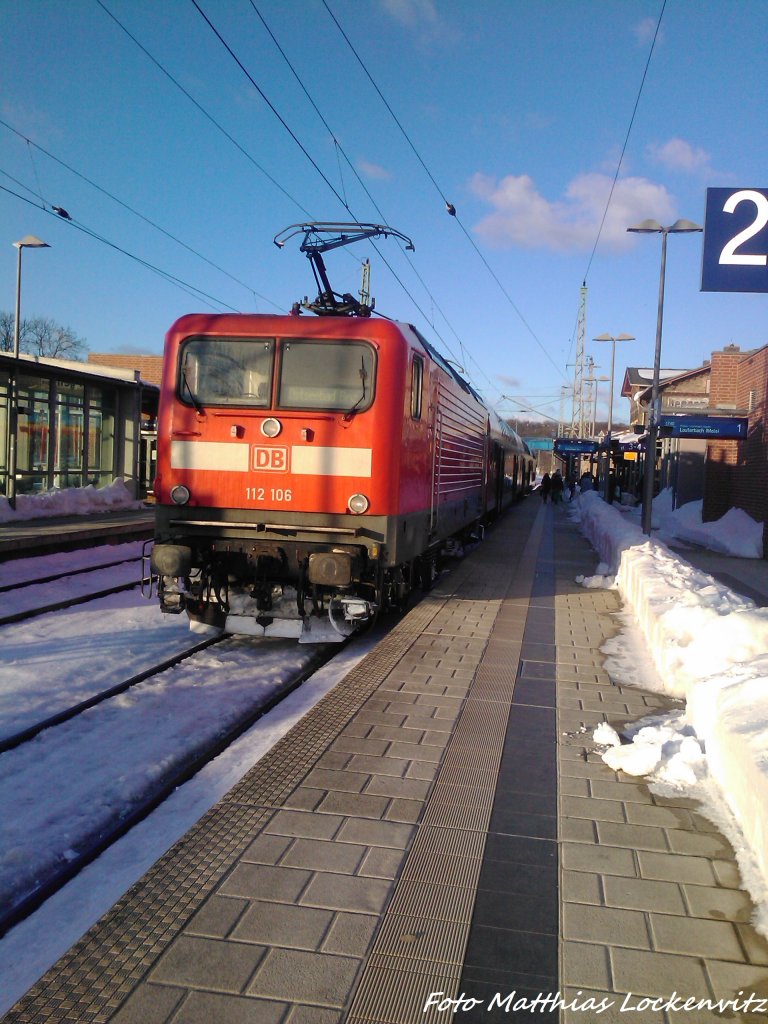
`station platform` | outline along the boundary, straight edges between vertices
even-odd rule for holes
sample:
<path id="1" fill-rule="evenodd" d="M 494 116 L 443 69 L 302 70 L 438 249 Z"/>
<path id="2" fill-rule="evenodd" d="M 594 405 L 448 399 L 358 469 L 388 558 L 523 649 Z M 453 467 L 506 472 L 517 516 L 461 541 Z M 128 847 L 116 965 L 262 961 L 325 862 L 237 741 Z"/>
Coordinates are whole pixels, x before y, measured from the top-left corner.
<path id="1" fill-rule="evenodd" d="M 149 505 L 135 510 L 123 509 L 79 515 L 49 517 L 0 523 L 0 560 L 21 557 L 25 557 L 98 544 L 115 544 L 152 538 L 154 526 L 154 507 Z"/>
<path id="2" fill-rule="evenodd" d="M 520 504 L 448 575 L 97 923 L 4 1017 L 5 1024 L 56 1022 L 131 1024 L 351 1024 L 468 1021 L 658 1022 L 723 1020 L 711 1009 L 680 1013 L 678 1002 L 768 995 L 768 944 L 750 925 L 751 910 L 730 845 L 690 800 L 654 796 L 643 781 L 608 769 L 593 746 L 592 728 L 606 719 L 616 727 L 679 704 L 653 693 L 610 681 L 599 647 L 619 630 L 617 591 L 581 588 L 574 577 L 594 574 L 597 558 L 562 506 L 545 506 L 533 496 Z"/>

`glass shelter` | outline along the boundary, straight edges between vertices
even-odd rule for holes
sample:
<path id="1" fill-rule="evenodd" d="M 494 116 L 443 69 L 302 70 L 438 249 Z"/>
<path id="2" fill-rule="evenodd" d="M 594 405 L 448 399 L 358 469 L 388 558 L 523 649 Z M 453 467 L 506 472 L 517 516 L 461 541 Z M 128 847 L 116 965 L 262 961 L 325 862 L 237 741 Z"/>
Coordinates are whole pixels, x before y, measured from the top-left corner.
<path id="1" fill-rule="evenodd" d="M 16 494 L 30 494 L 53 489 L 107 485 L 120 476 L 137 498 L 144 498 L 151 487 L 151 458 L 146 454 L 154 445 L 159 388 L 142 380 L 138 371 L 116 369 L 76 362 L 21 355 L 17 362 L 11 354 L 0 352 L 0 497 L 8 494 L 9 456 L 13 417 L 9 415 L 9 396 L 15 375 L 17 402 L 16 451 Z"/>

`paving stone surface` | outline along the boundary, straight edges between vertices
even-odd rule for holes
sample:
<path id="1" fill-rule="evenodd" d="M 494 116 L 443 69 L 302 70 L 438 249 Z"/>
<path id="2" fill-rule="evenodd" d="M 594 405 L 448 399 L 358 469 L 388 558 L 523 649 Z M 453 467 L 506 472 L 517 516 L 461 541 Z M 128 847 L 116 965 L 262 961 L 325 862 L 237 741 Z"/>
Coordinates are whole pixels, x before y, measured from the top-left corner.
<path id="1" fill-rule="evenodd" d="M 606 1000 L 606 1009 L 593 1019 L 610 1022 L 695 1021 L 768 1018 L 768 1001 L 762 1014 L 736 1013 L 731 1005 L 722 1016 L 713 1009 L 716 999 L 734 999 L 740 990 L 768 996 L 767 943 L 750 925 L 753 908 L 747 894 L 740 890 L 733 850 L 712 824 L 695 813 L 695 803 L 686 799 L 663 798 L 653 794 L 643 780 L 612 771 L 602 761 L 590 737 L 596 714 L 617 727 L 649 714 L 680 708 L 681 702 L 625 685 L 614 685 L 596 660 L 594 681 L 578 680 L 569 667 L 558 673 L 560 817 L 563 927 L 561 946 L 562 979 L 566 999 L 575 1005 L 562 1013 L 565 1024 L 592 1019 L 582 1007 L 585 999 Z M 599 654 L 600 640 L 617 634 L 620 603 L 616 592 L 607 592 L 588 611 L 580 595 L 573 593 L 568 573 L 558 573 L 557 642 L 591 646 Z M 584 543 L 563 524 L 555 523 L 557 551 L 571 554 Z M 686 998 L 696 1001 L 686 1009 L 679 1008 Z M 585 819 L 591 820 L 592 830 L 583 828 Z M 558 655 L 558 668 L 569 663 Z M 578 608 L 579 631 L 573 626 Z"/>
<path id="2" fill-rule="evenodd" d="M 598 560 L 563 508 L 529 499 L 507 516 L 391 633 L 65 956 L 8 1015 L 5 1024 L 193 1024 L 204 1021 L 219 1024 L 394 1024 L 526 1020 L 664 1022 L 722 1020 L 705 1004 L 689 1014 L 669 1003 L 675 995 L 702 1001 L 768 994 L 768 944 L 751 925 L 752 909 L 729 845 L 691 800 L 657 796 L 640 780 L 608 769 L 591 739 L 593 727 L 604 720 L 616 725 L 681 706 L 679 702 L 610 680 L 600 647 L 620 630 L 618 592 L 582 588 L 574 577 L 593 573 Z M 532 1000 L 549 997 L 548 1012 L 524 1012 L 512 1000 Z"/>

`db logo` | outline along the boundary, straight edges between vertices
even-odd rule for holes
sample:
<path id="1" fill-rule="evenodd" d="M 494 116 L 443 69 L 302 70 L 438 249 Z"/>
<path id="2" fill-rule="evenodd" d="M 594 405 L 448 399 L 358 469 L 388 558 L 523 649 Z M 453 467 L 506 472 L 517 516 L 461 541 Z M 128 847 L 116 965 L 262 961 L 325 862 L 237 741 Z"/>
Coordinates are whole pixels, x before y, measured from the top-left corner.
<path id="1" fill-rule="evenodd" d="M 254 446 L 252 457 L 252 469 L 262 471 L 287 472 L 289 467 L 288 447 L 273 446 Z"/>

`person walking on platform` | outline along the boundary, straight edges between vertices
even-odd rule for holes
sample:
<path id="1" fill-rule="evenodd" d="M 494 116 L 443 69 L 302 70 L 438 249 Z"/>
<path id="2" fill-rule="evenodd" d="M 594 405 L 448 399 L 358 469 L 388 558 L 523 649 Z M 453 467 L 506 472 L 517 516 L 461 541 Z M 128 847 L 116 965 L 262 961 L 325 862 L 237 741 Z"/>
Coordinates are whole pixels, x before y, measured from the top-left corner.
<path id="1" fill-rule="evenodd" d="M 580 486 L 581 494 L 594 489 L 593 479 L 590 473 L 584 472 L 580 480 Z"/>
<path id="2" fill-rule="evenodd" d="M 540 491 L 542 499 L 545 504 L 549 501 L 552 485 L 549 473 L 544 473 L 540 485 Z"/>
<path id="3" fill-rule="evenodd" d="M 558 504 L 562 501 L 563 497 L 564 483 L 561 475 L 559 471 L 555 471 L 551 480 L 551 484 L 552 500 L 553 504 Z"/>

